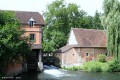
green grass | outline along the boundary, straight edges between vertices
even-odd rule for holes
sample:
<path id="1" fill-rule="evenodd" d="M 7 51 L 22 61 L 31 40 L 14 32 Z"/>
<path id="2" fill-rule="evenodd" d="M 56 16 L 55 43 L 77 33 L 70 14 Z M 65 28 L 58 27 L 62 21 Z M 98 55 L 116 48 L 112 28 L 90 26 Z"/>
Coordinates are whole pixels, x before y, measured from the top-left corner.
<path id="1" fill-rule="evenodd" d="M 87 71 L 92 71 L 97 72 L 108 71 L 108 63 L 107 62 L 105 63 L 100 62 L 96 61 L 90 61 L 92 62 L 87 62 L 82 65 L 84 66 L 75 66 L 67 68 L 63 67 L 62 68 L 62 69 L 76 71 L 80 70 Z"/>
<path id="2" fill-rule="evenodd" d="M 80 66 L 72 66 L 74 67 L 70 67 L 68 68 L 62 67 L 62 69 L 75 71 L 82 70 L 82 67 Z"/>

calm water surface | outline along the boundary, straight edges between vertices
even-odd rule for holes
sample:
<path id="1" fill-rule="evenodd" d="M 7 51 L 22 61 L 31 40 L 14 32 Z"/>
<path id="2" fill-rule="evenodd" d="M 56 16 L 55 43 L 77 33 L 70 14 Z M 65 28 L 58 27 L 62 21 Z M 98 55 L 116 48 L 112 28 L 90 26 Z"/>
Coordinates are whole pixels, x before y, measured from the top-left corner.
<path id="1" fill-rule="evenodd" d="M 22 73 L 24 74 L 18 76 L 21 76 L 22 80 L 120 80 L 120 73 L 111 73 L 101 72 L 103 73 L 99 72 L 88 72 L 74 71 L 69 71 L 57 69 L 46 69 L 41 73 L 35 73 L 31 72 L 27 73 Z"/>

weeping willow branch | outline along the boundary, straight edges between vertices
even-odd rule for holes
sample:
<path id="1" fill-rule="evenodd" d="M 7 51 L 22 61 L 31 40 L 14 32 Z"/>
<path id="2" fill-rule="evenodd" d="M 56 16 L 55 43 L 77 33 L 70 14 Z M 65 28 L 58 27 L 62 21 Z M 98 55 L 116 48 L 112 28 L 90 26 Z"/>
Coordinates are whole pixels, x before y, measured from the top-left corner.
<path id="1" fill-rule="evenodd" d="M 106 31 L 107 35 L 107 47 L 109 55 L 113 55 L 115 59 L 119 61 L 120 63 L 120 2 L 117 0 L 104 0 L 104 6 L 103 4 L 104 8 L 103 6 L 104 10 L 104 13 L 102 19 L 102 25 L 104 26 L 104 30 L 105 28 L 107 32 Z"/>

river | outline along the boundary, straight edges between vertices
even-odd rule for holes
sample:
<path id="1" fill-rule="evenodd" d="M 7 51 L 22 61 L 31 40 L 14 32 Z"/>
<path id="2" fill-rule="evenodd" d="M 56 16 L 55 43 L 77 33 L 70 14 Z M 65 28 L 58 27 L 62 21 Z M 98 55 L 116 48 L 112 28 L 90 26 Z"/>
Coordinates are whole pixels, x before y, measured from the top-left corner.
<path id="1" fill-rule="evenodd" d="M 47 68 L 41 73 L 30 72 L 28 73 L 24 73 L 21 75 L 18 76 L 21 77 L 22 80 L 120 80 L 120 73 L 116 73 L 104 72 L 90 72 L 76 71 L 71 71 L 59 69 L 53 68 Z"/>

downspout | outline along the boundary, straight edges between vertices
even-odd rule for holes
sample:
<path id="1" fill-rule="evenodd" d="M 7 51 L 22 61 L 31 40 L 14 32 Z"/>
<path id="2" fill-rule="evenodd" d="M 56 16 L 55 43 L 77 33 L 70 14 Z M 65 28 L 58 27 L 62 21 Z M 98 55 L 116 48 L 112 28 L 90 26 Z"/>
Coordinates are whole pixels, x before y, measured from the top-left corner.
<path id="1" fill-rule="evenodd" d="M 93 61 L 95 59 L 94 48 L 93 49 Z"/>

